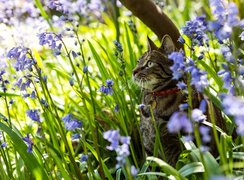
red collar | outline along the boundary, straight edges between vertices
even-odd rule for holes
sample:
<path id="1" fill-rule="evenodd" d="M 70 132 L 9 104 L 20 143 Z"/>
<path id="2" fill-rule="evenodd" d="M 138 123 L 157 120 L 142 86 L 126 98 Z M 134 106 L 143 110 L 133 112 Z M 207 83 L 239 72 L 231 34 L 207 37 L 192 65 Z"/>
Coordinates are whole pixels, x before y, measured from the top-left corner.
<path id="1" fill-rule="evenodd" d="M 150 94 L 157 96 L 160 96 L 167 95 L 180 90 L 177 85 L 176 87 L 169 89 L 161 91 L 154 92 L 150 92 Z"/>

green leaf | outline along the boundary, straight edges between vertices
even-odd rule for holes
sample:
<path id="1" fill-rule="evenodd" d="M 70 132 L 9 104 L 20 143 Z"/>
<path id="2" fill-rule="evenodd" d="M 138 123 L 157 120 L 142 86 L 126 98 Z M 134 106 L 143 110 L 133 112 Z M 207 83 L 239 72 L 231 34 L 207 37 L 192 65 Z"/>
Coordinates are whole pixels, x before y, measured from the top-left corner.
<path id="1" fill-rule="evenodd" d="M 201 162 L 194 162 L 189 164 L 188 164 L 181 168 L 178 172 L 182 174 L 183 176 L 187 176 L 191 174 L 204 172 L 204 167 Z"/>
<path id="2" fill-rule="evenodd" d="M 33 154 L 34 153 L 28 153 L 27 151 L 28 147 L 27 146 L 21 138 L 11 129 L 6 125 L 4 123 L 0 122 L 0 127 L 4 132 L 8 134 L 8 135 L 11 139 L 16 150 L 25 163 L 25 164 L 28 169 L 34 176 L 36 180 L 45 180 L 49 179 L 47 173 L 43 167 L 39 164 L 37 159 L 36 158 Z"/>
<path id="3" fill-rule="evenodd" d="M 222 80 L 221 79 L 212 68 L 203 61 L 202 60 L 198 60 L 200 61 L 197 61 L 197 63 L 203 66 L 203 67 L 215 81 L 219 87 L 219 89 L 222 89 L 223 84 L 224 84 Z"/>
<path id="4" fill-rule="evenodd" d="M 116 173 L 116 180 L 120 180 L 121 170 L 122 169 L 118 169 Z"/>
<path id="5" fill-rule="evenodd" d="M 220 174 L 219 167 L 219 165 L 216 160 L 212 155 L 212 154 L 208 152 L 204 152 L 206 153 L 203 153 L 204 160 L 206 165 L 206 168 L 210 176 L 211 175 Z M 198 158 L 200 162 L 201 157 L 200 159 L 200 154 L 199 149 L 195 149 L 192 151 Z"/>
<path id="6" fill-rule="evenodd" d="M 244 152 L 233 152 L 233 159 L 237 159 L 244 160 Z"/>
<path id="7" fill-rule="evenodd" d="M 57 155 L 57 154 L 54 150 L 50 148 L 49 151 L 51 156 L 55 162 L 55 166 L 56 164 L 58 168 L 60 173 L 61 173 L 62 177 L 66 180 L 71 180 L 71 178 L 66 170 L 67 169 L 64 169 L 62 160 L 59 158 L 61 156 Z"/>
<path id="8" fill-rule="evenodd" d="M 48 16 L 42 6 L 42 5 L 39 0 L 35 0 L 35 4 L 39 9 L 41 14 L 46 21 L 47 21 L 51 28 L 52 30 L 52 25 L 49 20 Z"/>
<path id="9" fill-rule="evenodd" d="M 7 119 L 6 116 L 4 116 L 1 112 L 0 114 L 0 118 L 4 119 L 2 120 Z"/>
<path id="10" fill-rule="evenodd" d="M 176 179 L 181 180 L 186 180 L 186 178 L 182 175 L 175 169 L 171 166 L 162 160 L 158 158 L 154 157 L 147 157 L 147 160 L 150 160 L 156 163 L 166 174 L 174 176 Z"/>
<path id="11" fill-rule="evenodd" d="M 126 64 L 130 64 L 130 70 L 129 70 L 131 73 L 132 67 L 134 67 L 136 66 L 135 53 L 133 51 L 133 49 L 131 43 L 131 39 L 129 35 L 129 31 L 131 34 L 131 31 L 126 23 L 127 22 L 124 22 L 124 26 L 126 37 L 126 46 L 128 47 L 129 55 L 129 60 L 131 61 Z"/>
<path id="12" fill-rule="evenodd" d="M 100 57 L 93 46 L 89 40 L 88 39 L 88 43 L 91 50 L 94 58 L 101 74 L 102 76 L 103 81 L 107 80 L 108 78 L 109 80 L 110 75 L 109 77 L 107 70 L 104 65 Z"/>
<path id="13" fill-rule="evenodd" d="M 73 77 L 70 75 L 66 72 L 62 70 L 57 68 L 53 68 L 53 70 L 54 70 L 61 76 L 65 79 L 70 79 Z"/>
<path id="14" fill-rule="evenodd" d="M 109 180 L 113 180 L 113 176 L 112 178 L 111 174 L 108 169 L 103 160 L 102 159 L 102 164 L 104 171 L 105 174 Z M 89 150 L 90 150 L 97 160 L 98 160 L 97 152 L 95 150 L 90 144 L 86 142 L 86 145 Z"/>
<path id="15" fill-rule="evenodd" d="M 203 155 L 206 165 L 207 170 L 210 175 L 214 174 L 218 174 L 220 173 L 219 168 L 219 166 L 215 158 L 213 157 L 211 153 L 207 152 L 206 152 L 204 153 L 203 154 Z M 193 157 L 194 161 L 198 162 L 201 161 L 201 157 L 200 155 L 199 148 L 198 150 L 193 142 L 188 142 L 183 140 L 185 139 L 181 138 L 181 142 L 182 141 L 184 145 L 187 150 L 191 150 L 193 152 L 190 155 Z"/>
<path id="16" fill-rule="evenodd" d="M 204 94 L 209 98 L 210 98 L 213 103 L 221 110 L 223 110 L 223 107 L 221 106 L 221 102 L 219 98 L 217 98 L 215 94 L 214 96 L 208 89 L 204 88 L 203 91 Z"/>
<path id="17" fill-rule="evenodd" d="M 20 97 L 21 95 L 13 93 L 8 93 L 6 92 L 6 96 L 9 97 Z M 4 92 L 0 92 L 0 95 L 4 96 L 5 94 Z"/>
<path id="18" fill-rule="evenodd" d="M 156 179 L 154 180 L 157 180 L 157 177 L 155 176 L 160 176 L 165 177 L 169 179 L 175 179 L 173 177 L 171 178 L 167 176 L 167 174 L 159 172 L 148 172 L 144 173 L 141 173 L 136 176 L 148 176 L 148 179 L 152 180 Z"/>
<path id="19" fill-rule="evenodd" d="M 110 79 L 109 78 L 108 72 L 104 65 L 100 57 L 93 46 L 89 40 L 88 42 L 89 46 L 92 52 L 92 54 L 96 62 L 100 72 L 102 76 L 103 81 L 108 80 L 106 79 Z"/>

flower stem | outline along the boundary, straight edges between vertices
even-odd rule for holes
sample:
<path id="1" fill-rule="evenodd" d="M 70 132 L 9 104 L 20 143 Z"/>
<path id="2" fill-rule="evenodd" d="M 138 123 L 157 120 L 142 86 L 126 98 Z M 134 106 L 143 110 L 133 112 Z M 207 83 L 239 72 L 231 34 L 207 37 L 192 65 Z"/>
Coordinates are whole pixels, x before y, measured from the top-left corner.
<path id="1" fill-rule="evenodd" d="M 85 95 L 80 85 L 80 80 L 78 76 L 78 74 L 71 59 L 70 54 L 64 42 L 61 38 L 59 38 L 64 46 L 66 52 L 74 73 L 76 77 L 76 79 L 79 85 L 81 95 L 82 95 L 83 106 L 85 110 L 88 120 L 94 142 L 95 148 L 98 155 L 99 165 L 101 169 L 100 172 L 101 175 L 103 180 L 105 180 L 105 176 L 101 160 L 100 151 L 98 146 L 97 137 L 96 137 L 94 132 L 94 128 L 92 124 L 92 120 L 90 116 L 89 111 L 86 104 Z M 80 173 L 80 172 L 77 166 L 74 161 L 76 171 L 79 171 L 79 175 Z M 96 122 L 94 122 L 95 126 L 96 129 Z"/>

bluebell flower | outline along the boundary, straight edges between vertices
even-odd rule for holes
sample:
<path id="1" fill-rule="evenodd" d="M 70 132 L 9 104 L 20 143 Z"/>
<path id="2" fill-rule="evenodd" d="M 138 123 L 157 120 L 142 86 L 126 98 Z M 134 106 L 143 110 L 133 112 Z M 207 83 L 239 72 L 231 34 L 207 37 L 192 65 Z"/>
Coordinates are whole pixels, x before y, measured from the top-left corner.
<path id="1" fill-rule="evenodd" d="M 57 1 L 52 0 L 50 1 L 49 2 L 48 7 L 51 9 L 57 8 L 62 5 Z"/>
<path id="2" fill-rule="evenodd" d="M 140 109 L 146 106 L 143 104 L 139 104 L 141 105 L 138 105 L 139 110 Z"/>
<path id="3" fill-rule="evenodd" d="M 9 102 L 9 104 L 14 104 L 12 103 L 14 102 L 12 98 Z"/>
<path id="4" fill-rule="evenodd" d="M 119 149 L 115 150 L 118 151 L 119 156 L 124 157 L 126 157 L 130 155 L 129 146 L 128 144 L 122 144 Z"/>
<path id="5" fill-rule="evenodd" d="M 7 90 L 6 86 L 2 86 L 2 91 L 4 92 L 8 91 Z"/>
<path id="6" fill-rule="evenodd" d="M 238 36 L 240 37 L 243 42 L 244 40 L 244 31 Z"/>
<path id="7" fill-rule="evenodd" d="M 204 114 L 206 111 L 206 109 L 207 103 L 205 99 L 204 99 L 202 100 L 201 100 L 199 108 Z"/>
<path id="8" fill-rule="evenodd" d="M 56 55 L 56 56 L 61 54 L 61 49 L 62 45 L 60 42 L 57 47 L 57 42 L 61 40 L 59 39 L 63 37 L 62 36 L 61 34 L 56 34 L 52 32 L 43 32 L 45 33 L 41 33 L 37 35 L 39 39 L 39 44 L 42 45 L 48 44 L 48 45 L 52 51 L 53 54 Z"/>
<path id="9" fill-rule="evenodd" d="M 26 88 L 26 83 L 22 83 L 21 88 L 20 86 L 20 91 L 27 91 Z"/>
<path id="10" fill-rule="evenodd" d="M 187 136 L 183 136 L 184 141 L 188 142 L 193 141 L 194 137 L 191 135 L 185 135 Z"/>
<path id="11" fill-rule="evenodd" d="M 124 157 L 117 156 L 116 159 L 118 163 L 116 165 L 116 169 L 120 168 L 121 167 L 125 164 L 126 161 Z"/>
<path id="12" fill-rule="evenodd" d="M 81 155 L 79 160 L 82 162 L 83 162 L 87 161 L 88 157 L 88 155 L 83 154 Z"/>
<path id="13" fill-rule="evenodd" d="M 184 39 L 181 35 L 178 40 L 180 42 L 184 44 L 185 42 L 185 40 Z"/>
<path id="14" fill-rule="evenodd" d="M 201 60 L 205 57 L 202 55 L 201 55 L 197 57 L 199 58 L 197 59 Z"/>
<path id="15" fill-rule="evenodd" d="M 88 69 L 88 65 L 87 65 L 83 67 L 83 73 L 85 74 L 86 73 Z"/>
<path id="16" fill-rule="evenodd" d="M 238 25 L 240 28 L 244 28 L 244 19 L 240 20 L 242 21 L 239 21 Z"/>
<path id="17" fill-rule="evenodd" d="M 31 95 L 30 96 L 31 99 L 36 99 L 38 97 L 35 95 L 35 91 L 32 91 Z"/>
<path id="18" fill-rule="evenodd" d="M 77 54 L 77 53 L 73 51 L 72 50 L 72 55 L 74 59 L 79 56 Z"/>
<path id="19" fill-rule="evenodd" d="M 209 127 L 205 126 L 200 126 L 199 129 L 199 131 L 201 135 L 202 141 L 203 143 L 207 143 L 211 141 L 211 136 L 209 135 L 210 129 Z"/>
<path id="20" fill-rule="evenodd" d="M 225 5 L 226 7 L 226 2 L 221 0 L 211 0 L 210 2 L 211 12 L 216 18 L 219 22 L 223 23 L 225 21 L 226 17 L 226 12 Z"/>
<path id="21" fill-rule="evenodd" d="M 2 131 L 4 130 L 0 130 L 0 141 L 4 140 L 3 139 Z"/>
<path id="22" fill-rule="evenodd" d="M 33 64 L 34 63 L 33 60 L 28 57 L 27 56 L 27 52 L 29 49 L 29 48 L 22 46 L 23 47 L 19 46 L 20 47 L 15 47 L 10 50 L 9 51 L 6 56 L 9 59 L 15 59 L 16 61 L 14 65 L 15 70 L 17 71 L 21 70 L 22 71 Z"/>
<path id="23" fill-rule="evenodd" d="M 6 73 L 5 70 L 1 69 L 0 73 L 0 77 L 1 76 Z"/>
<path id="24" fill-rule="evenodd" d="M 28 153 L 32 153 L 33 149 L 34 142 L 32 141 L 29 135 L 29 133 L 27 133 L 27 136 L 21 139 L 23 140 L 29 145 L 27 151 Z"/>
<path id="25" fill-rule="evenodd" d="M 130 169 L 131 175 L 132 177 L 136 177 L 139 171 L 139 169 L 137 169 L 133 164 Z"/>
<path id="26" fill-rule="evenodd" d="M 118 130 L 110 130 L 108 131 L 103 133 L 103 137 L 110 142 L 111 142 L 110 146 L 107 146 L 106 149 L 111 150 L 115 150 L 117 152 L 118 156 L 117 155 L 116 159 L 118 162 L 116 166 L 116 168 L 119 168 L 124 165 L 125 161 L 125 157 L 129 156 L 130 154 L 129 148 L 130 142 L 130 137 L 128 136 L 120 136 Z M 123 143 L 122 144 L 120 147 L 119 142 Z"/>
<path id="27" fill-rule="evenodd" d="M 114 109 L 115 110 L 113 111 L 118 113 L 119 111 L 119 106 L 117 104 Z"/>
<path id="28" fill-rule="evenodd" d="M 179 109 L 182 111 L 189 109 L 190 107 L 188 103 L 184 103 L 179 105 Z"/>
<path id="29" fill-rule="evenodd" d="M 38 110 L 34 109 L 26 111 L 27 116 L 31 118 L 33 121 L 37 121 L 38 123 L 41 122 L 41 118 L 40 113 Z"/>
<path id="30" fill-rule="evenodd" d="M 81 137 L 79 133 L 77 133 L 71 136 L 71 140 L 78 139 Z"/>
<path id="31" fill-rule="evenodd" d="M 41 127 L 39 126 L 36 133 L 38 136 L 40 135 Z"/>
<path id="32" fill-rule="evenodd" d="M 74 131 L 78 128 L 81 128 L 82 126 L 82 125 L 81 121 L 73 120 L 69 122 L 68 123 L 68 124 L 64 126 L 66 130 L 71 130 L 69 131 L 76 132 Z"/>
<path id="33" fill-rule="evenodd" d="M 237 133 L 242 136 L 244 136 L 244 102 L 242 98 L 240 97 L 233 96 L 232 94 L 226 94 L 222 95 L 223 100 L 222 101 L 222 105 L 224 113 L 225 113 L 234 117 L 234 121 L 237 126 Z"/>
<path id="34" fill-rule="evenodd" d="M 44 83 L 47 83 L 47 75 L 43 75 L 45 76 L 41 76 L 42 79 Z"/>
<path id="35" fill-rule="evenodd" d="M 3 148 L 7 146 L 8 146 L 7 142 L 3 142 L 1 145 L 1 148 Z"/>
<path id="36" fill-rule="evenodd" d="M 200 147 L 200 151 L 204 153 L 210 150 L 210 147 L 209 147 L 205 145 L 201 145 Z"/>
<path id="37" fill-rule="evenodd" d="M 31 80 L 29 79 L 27 79 L 26 83 L 25 83 L 27 88 L 30 88 Z"/>
<path id="38" fill-rule="evenodd" d="M 191 116 L 191 120 L 197 122 L 201 122 L 205 120 L 206 120 L 206 116 L 203 114 L 203 110 L 202 112 L 201 110 L 196 108 L 197 109 L 193 109 L 192 112 Z"/>
<path id="39" fill-rule="evenodd" d="M 107 89 L 105 91 L 107 96 L 109 94 L 111 97 L 113 93 L 114 92 L 112 88 L 113 87 L 107 87 Z"/>
<path id="40" fill-rule="evenodd" d="M 232 79 L 231 72 L 230 71 L 226 71 L 222 78 L 223 82 L 224 82 L 224 84 L 222 88 L 230 89 L 228 88 L 230 88 L 232 83 Z"/>
<path id="41" fill-rule="evenodd" d="M 108 94 L 112 96 L 113 92 L 113 88 L 111 87 L 115 84 L 114 83 L 112 79 L 107 79 L 106 81 L 105 79 L 105 84 L 106 82 L 107 86 L 102 85 L 99 89 L 98 92 L 103 92 L 107 97 Z"/>
<path id="42" fill-rule="evenodd" d="M 8 80 L 6 80 L 2 81 L 6 84 L 10 84 Z"/>
<path id="43" fill-rule="evenodd" d="M 238 68 L 238 74 L 240 75 L 244 75 L 244 66 L 240 65 Z"/>
<path id="44" fill-rule="evenodd" d="M 185 22 L 186 26 L 182 27 L 183 34 L 185 35 L 192 40 L 193 46 L 203 46 L 204 40 L 206 43 L 209 39 L 207 35 L 207 34 L 203 31 L 208 30 L 207 24 L 205 20 L 205 16 L 201 16 L 189 21 Z"/>
<path id="45" fill-rule="evenodd" d="M 195 86 L 198 91 L 200 92 L 204 91 L 202 90 L 209 85 L 207 78 L 206 72 L 204 71 L 200 71 L 200 68 L 198 68 L 194 66 L 187 66 L 189 67 L 185 68 L 185 71 L 187 71 L 191 73 L 191 79 L 190 84 Z"/>
<path id="46" fill-rule="evenodd" d="M 97 10 L 100 9 L 101 5 L 101 1 L 93 0 L 91 0 L 89 4 L 88 3 L 88 8 L 93 11 L 93 10 Z"/>
<path id="47" fill-rule="evenodd" d="M 107 87 L 103 85 L 99 88 L 98 92 L 104 92 L 102 93 L 106 94 L 107 88 Z"/>
<path id="48" fill-rule="evenodd" d="M 121 143 L 125 144 L 130 145 L 130 143 L 131 137 L 129 136 L 121 136 Z"/>
<path id="49" fill-rule="evenodd" d="M 108 131 L 103 133 L 103 135 L 104 139 L 108 140 L 110 142 L 115 141 L 119 141 L 120 137 L 119 131 L 117 130 L 110 130 Z"/>
<path id="50" fill-rule="evenodd" d="M 8 120 L 4 115 L 3 120 L 6 122 L 8 122 Z"/>
<path id="51" fill-rule="evenodd" d="M 186 83 L 182 81 L 178 81 L 177 86 L 178 88 L 183 90 L 184 89 L 187 87 Z"/>
<path id="52" fill-rule="evenodd" d="M 109 151 L 116 150 L 117 150 L 119 146 L 119 141 L 118 140 L 114 140 L 114 142 L 113 140 L 109 146 L 106 146 L 106 149 L 111 150 Z"/>
<path id="53" fill-rule="evenodd" d="M 212 11 L 212 15 L 213 13 L 216 17 L 216 21 L 220 24 L 221 27 L 215 31 L 215 35 L 219 40 L 220 43 L 223 43 L 223 40 L 230 38 L 231 38 L 231 35 L 233 27 L 239 25 L 239 20 L 237 16 L 239 12 L 237 5 L 235 3 L 231 2 L 229 4 L 225 1 L 221 1 L 219 0 L 218 4 L 217 2 L 213 3 L 210 1 L 210 5 L 213 6 Z"/>
<path id="54" fill-rule="evenodd" d="M 193 132 L 193 126 L 190 120 L 188 119 L 187 114 L 186 112 L 180 111 L 176 111 L 178 112 L 174 112 L 172 116 L 170 118 L 168 124 L 167 122 L 167 127 L 169 131 L 169 132 L 173 133 L 177 133 L 182 129 L 184 132 L 189 133 Z"/>
<path id="55" fill-rule="evenodd" d="M 224 69 L 227 70 L 228 69 L 228 65 L 225 63 L 223 63 L 221 64 Z"/>
<path id="56" fill-rule="evenodd" d="M 69 79 L 70 86 L 73 86 L 74 84 L 73 79 Z"/>
<path id="57" fill-rule="evenodd" d="M 49 104 L 45 101 L 44 105 L 43 103 L 44 107 L 44 108 L 48 108 L 49 106 Z"/>
<path id="58" fill-rule="evenodd" d="M 118 52 L 122 52 L 123 50 L 121 43 L 120 43 L 115 40 L 115 41 L 112 42 L 116 45 Z"/>
<path id="59" fill-rule="evenodd" d="M 170 68 L 172 71 L 173 76 L 172 80 L 173 79 L 179 80 L 183 75 L 183 72 L 185 69 L 184 57 L 182 53 L 178 52 L 175 52 L 171 53 L 169 56 L 168 54 L 168 58 L 174 61 L 174 63 Z"/>
<path id="60" fill-rule="evenodd" d="M 114 85 L 114 83 L 112 79 L 108 79 L 106 81 L 105 79 L 105 83 L 109 86 L 107 87 L 110 87 Z"/>
<path id="61" fill-rule="evenodd" d="M 239 115 L 235 117 L 235 122 L 237 126 L 237 132 L 239 135 L 244 136 L 244 115 L 240 115 L 242 114 Z"/>
<path id="62" fill-rule="evenodd" d="M 68 123 L 72 120 L 70 119 L 74 116 L 71 114 L 67 114 L 67 115 L 61 118 L 61 119 L 65 125 L 66 124 Z"/>

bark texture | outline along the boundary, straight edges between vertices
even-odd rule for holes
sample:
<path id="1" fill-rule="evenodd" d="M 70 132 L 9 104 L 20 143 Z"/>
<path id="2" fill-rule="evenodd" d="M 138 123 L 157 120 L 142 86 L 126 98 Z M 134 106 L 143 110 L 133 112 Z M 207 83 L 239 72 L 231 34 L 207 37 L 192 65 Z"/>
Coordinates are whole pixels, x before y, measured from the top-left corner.
<path id="1" fill-rule="evenodd" d="M 182 48 L 183 50 L 184 48 L 183 44 L 177 41 L 180 35 L 179 31 L 172 21 L 168 17 L 165 13 L 163 13 L 159 7 L 151 0 L 120 0 L 120 2 L 136 16 L 146 25 L 157 35 L 160 40 L 162 39 L 164 35 L 169 34 L 178 49 Z"/>

